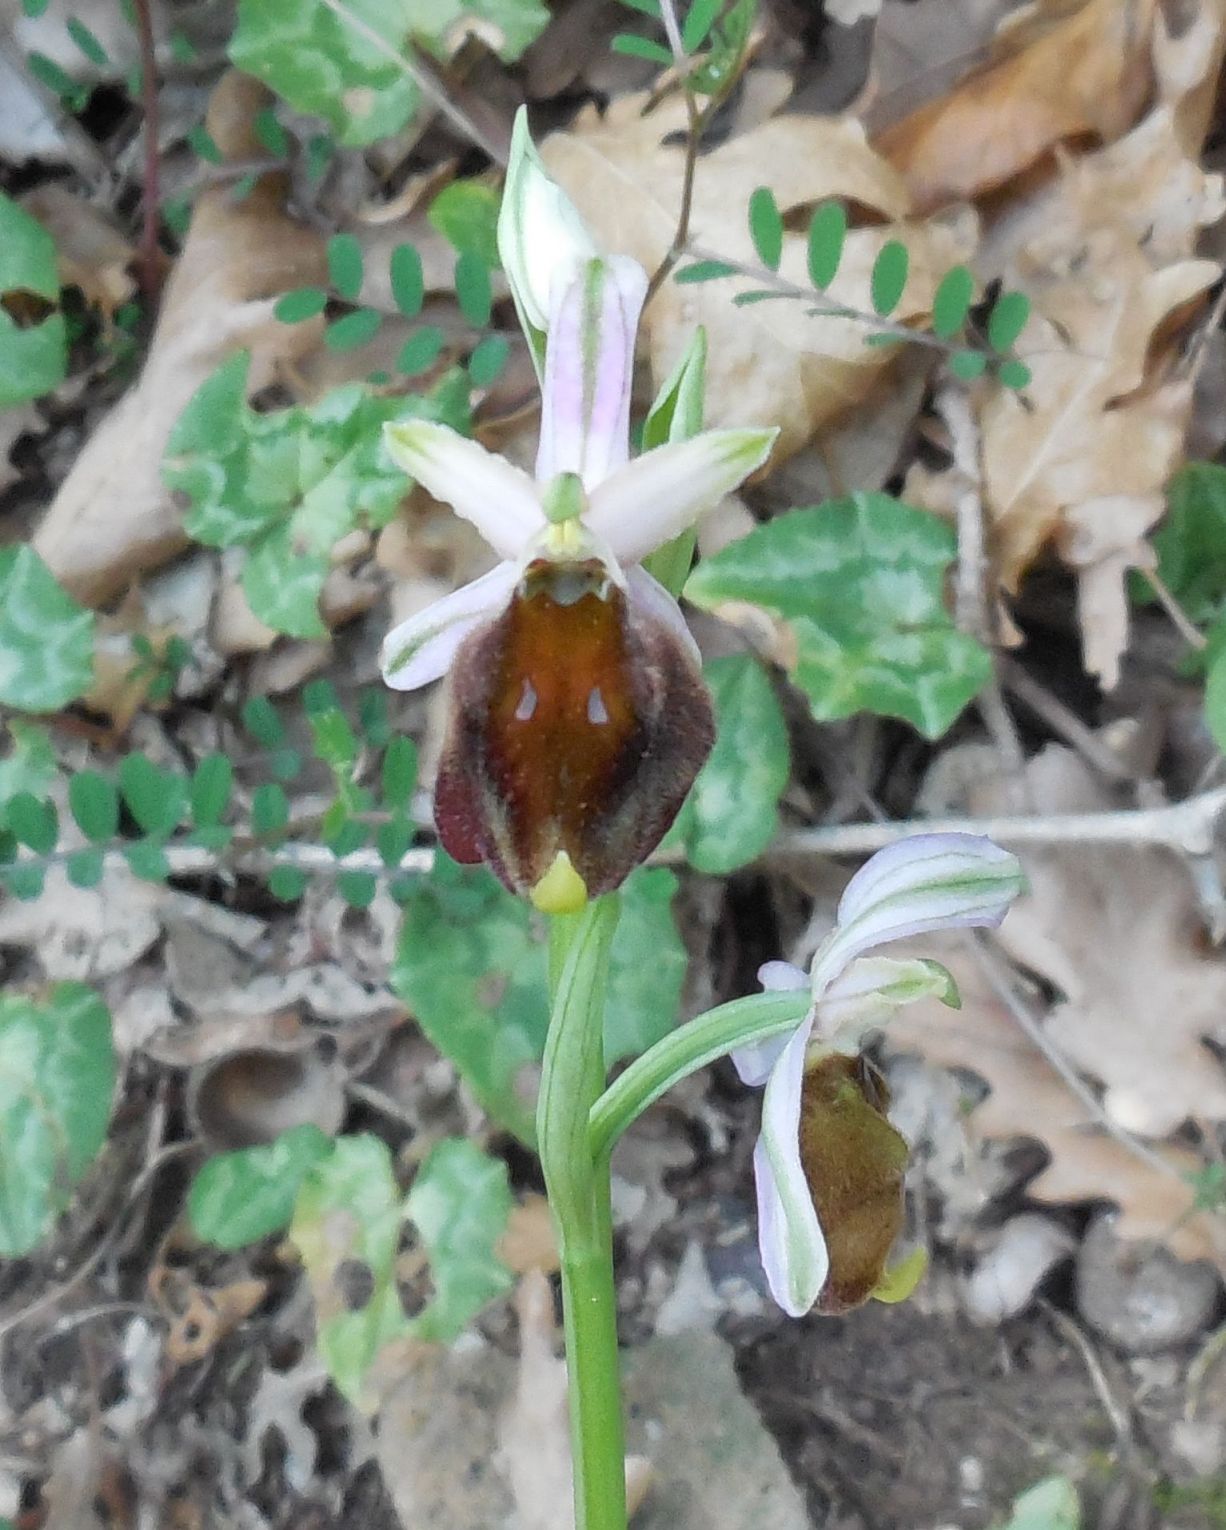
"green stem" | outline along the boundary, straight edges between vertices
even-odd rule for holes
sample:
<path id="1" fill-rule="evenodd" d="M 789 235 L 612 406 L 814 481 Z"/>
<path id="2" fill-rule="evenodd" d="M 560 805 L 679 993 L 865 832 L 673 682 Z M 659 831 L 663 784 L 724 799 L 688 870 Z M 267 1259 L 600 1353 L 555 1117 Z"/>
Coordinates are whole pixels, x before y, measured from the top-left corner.
<path id="1" fill-rule="evenodd" d="M 618 1137 L 638 1116 L 677 1082 L 736 1048 L 790 1033 L 805 1018 L 812 1000 L 807 989 L 798 991 L 768 992 L 737 1000 L 716 1008 L 667 1035 L 632 1063 L 594 1103 L 589 1119 L 589 1149 L 596 1163 L 606 1159 Z"/>
<path id="2" fill-rule="evenodd" d="M 575 1501 L 576 1530 L 626 1530 L 624 1454 L 617 1338 L 608 1156 L 593 1157 L 588 1145 L 589 1113 L 604 1088 L 603 1015 L 611 943 L 618 916 L 617 898 L 599 899 L 580 916 L 556 920 L 551 924 L 550 977 L 554 1003 L 544 1057 L 537 1121 L 541 1160 L 558 1234 L 568 1372 Z"/>

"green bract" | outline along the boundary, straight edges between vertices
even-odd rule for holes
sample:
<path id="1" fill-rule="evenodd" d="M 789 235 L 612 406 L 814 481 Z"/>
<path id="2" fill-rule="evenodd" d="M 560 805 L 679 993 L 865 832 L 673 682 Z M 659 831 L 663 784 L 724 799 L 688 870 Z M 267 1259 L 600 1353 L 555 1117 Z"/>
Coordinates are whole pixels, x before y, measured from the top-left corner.
<path id="1" fill-rule="evenodd" d="M 461 430 L 467 427 L 467 382 L 459 372 L 447 376 L 430 395 L 401 398 L 376 397 L 360 384 L 343 385 L 314 404 L 259 415 L 245 404 L 249 357 L 240 351 L 220 368 L 199 388 L 173 430 L 164 467 L 164 480 L 190 500 L 186 524 L 194 538 L 211 546 L 245 545 L 250 551 L 241 580 L 255 615 L 275 630 L 303 638 L 327 633 L 317 605 L 335 543 L 356 527 L 386 525 L 407 491 L 403 474 L 384 453 L 382 425 L 412 416 L 444 421 Z"/>
<path id="2" fill-rule="evenodd" d="M 943 601 L 944 575 L 957 553 L 954 532 L 939 518 L 877 492 L 787 512 L 703 562 L 689 579 L 685 592 L 695 603 L 709 609 L 731 600 L 755 603 L 785 619 L 796 647 L 791 676 L 808 697 L 815 718 L 825 722 L 866 710 L 907 720 L 928 738 L 939 738 L 990 677 L 990 655 L 975 639 L 956 630 Z"/>
<path id="3" fill-rule="evenodd" d="M 55 711 L 86 692 L 92 684 L 94 617 L 61 588 L 37 554 L 27 545 L 0 549 L 0 704 L 32 712 Z"/>
<path id="4" fill-rule="evenodd" d="M 20 326 L 5 307 L 0 305 L 0 409 L 41 396 L 63 380 L 67 365 L 67 337 L 64 317 L 57 312 L 28 325 Z M 50 233 L 34 218 L 4 193 L 0 193 L 0 298 L 12 294 L 30 294 L 52 304 L 59 299 L 59 283 L 56 250 Z"/>
<path id="5" fill-rule="evenodd" d="M 405 903 L 403 931 L 391 981 L 433 1044 L 455 1063 L 485 1110 L 523 1140 L 532 1142 L 536 1067 L 543 1053 L 549 1006 L 546 980 L 544 923 L 525 901 L 510 896 L 485 869 L 459 867 L 440 852 L 430 875 L 418 882 Z M 610 1064 L 652 1043 L 673 1026 L 686 959 L 670 911 L 676 879 L 666 870 L 636 872 L 624 886 L 621 922 L 613 952 L 605 1051 Z"/>
<path id="6" fill-rule="evenodd" d="M 15 1257 L 29 1252 L 46 1233 L 55 1217 L 68 1206 L 73 1191 L 104 1143 L 117 1071 L 108 1010 L 99 998 L 83 984 L 56 984 L 41 1002 L 14 993 L 0 998 L 0 1256 Z"/>
<path id="7" fill-rule="evenodd" d="M 470 32 L 480 36 L 506 61 L 513 61 L 539 35 L 550 17 L 538 0 L 470 0 L 346 0 L 344 17 L 320 0 L 240 0 L 237 28 L 229 48 L 234 64 L 261 79 L 297 110 L 325 118 L 343 145 L 360 146 L 397 133 L 411 118 L 422 97 L 404 57 L 406 48 L 416 46 L 445 62 Z"/>
<path id="8" fill-rule="evenodd" d="M 713 751 L 703 767 L 677 819 L 674 833 L 684 846 L 688 860 L 698 870 L 712 874 L 725 874 L 753 860 L 773 838 L 778 824 L 777 802 L 790 776 L 789 739 L 782 714 L 770 682 L 760 664 L 747 654 L 712 660 L 703 670 L 715 704 L 718 731 Z"/>

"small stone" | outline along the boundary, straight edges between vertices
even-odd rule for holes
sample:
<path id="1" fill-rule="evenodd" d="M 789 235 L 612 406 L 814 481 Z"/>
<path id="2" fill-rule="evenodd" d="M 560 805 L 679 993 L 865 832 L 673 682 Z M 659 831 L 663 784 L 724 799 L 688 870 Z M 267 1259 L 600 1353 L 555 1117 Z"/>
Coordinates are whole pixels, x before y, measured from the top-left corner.
<path id="1" fill-rule="evenodd" d="M 1088 1324 L 1125 1352 L 1144 1354 L 1167 1349 L 1188 1341 L 1211 1322 L 1221 1291 L 1218 1275 L 1207 1262 L 1183 1263 L 1164 1247 L 1118 1239 L 1114 1231 L 1114 1218 L 1106 1215 L 1094 1223 L 1084 1239 L 1076 1262 L 1076 1298 L 1079 1309 Z"/>

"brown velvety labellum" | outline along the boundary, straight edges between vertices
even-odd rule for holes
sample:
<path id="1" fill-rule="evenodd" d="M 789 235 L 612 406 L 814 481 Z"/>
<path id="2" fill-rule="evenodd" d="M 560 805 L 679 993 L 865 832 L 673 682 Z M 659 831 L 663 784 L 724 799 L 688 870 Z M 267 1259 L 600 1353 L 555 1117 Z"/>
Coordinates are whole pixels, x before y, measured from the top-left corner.
<path id="1" fill-rule="evenodd" d="M 506 610 L 465 642 L 453 664 L 449 729 L 435 793 L 436 822 L 443 845 L 457 860 L 486 862 L 513 891 L 527 892 L 539 882 L 560 852 L 566 852 L 592 897 L 616 887 L 653 850 L 672 822 L 714 741 L 711 702 L 698 669 L 674 632 L 633 605 L 598 560 L 562 564 L 540 560 L 530 565 Z"/>
<path id="2" fill-rule="evenodd" d="M 814 1310 L 827 1315 L 838 1315 L 864 1303 L 881 1282 L 892 1245 L 901 1229 L 904 1215 L 903 1184 L 910 1148 L 887 1118 L 888 1090 L 878 1070 L 863 1058 L 833 1054 L 822 1058 L 806 1070 L 802 1094 L 800 1156 L 830 1255 L 830 1273 Z"/>

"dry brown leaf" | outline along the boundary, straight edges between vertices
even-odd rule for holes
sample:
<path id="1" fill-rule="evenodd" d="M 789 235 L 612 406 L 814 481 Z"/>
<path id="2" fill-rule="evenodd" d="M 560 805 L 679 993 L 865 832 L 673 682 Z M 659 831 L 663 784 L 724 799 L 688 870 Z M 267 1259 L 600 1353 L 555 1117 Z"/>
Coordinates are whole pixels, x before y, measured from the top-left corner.
<path id="1" fill-rule="evenodd" d="M 61 285 L 79 287 L 87 303 L 96 305 L 108 319 L 135 292 L 135 282 L 130 269 L 136 250 L 104 211 L 58 182 L 47 182 L 21 197 L 22 205 L 45 226 L 55 242 Z"/>
<path id="2" fill-rule="evenodd" d="M 322 238 L 284 213 L 285 179 L 272 173 L 263 177 L 245 199 L 236 203 L 226 185 L 206 189 L 198 199 L 184 248 L 166 289 L 161 314 L 139 382 L 100 423 L 73 466 L 32 541 L 56 577 L 80 599 L 99 604 L 122 590 L 135 575 L 160 565 L 186 545 L 181 514 L 161 481 L 161 459 L 171 428 L 201 382 L 238 347 L 252 350 L 251 387 L 255 391 L 271 382 L 279 364 L 317 342 L 318 324 L 285 325 L 273 317 L 274 298 L 284 290 L 324 279 L 326 265 Z M 269 97 L 253 78 L 231 71 L 216 87 L 205 124 L 226 159 L 242 159 L 261 152 L 251 125 Z"/>
<path id="3" fill-rule="evenodd" d="M 784 215 L 833 196 L 872 210 L 883 222 L 850 231 L 833 296 L 862 310 L 870 308 L 869 280 L 873 263 L 885 239 L 897 237 L 909 245 L 911 274 L 898 320 L 923 316 L 941 275 L 973 251 L 978 229 L 970 216 L 925 224 L 906 221 L 910 200 L 900 178 L 868 145 L 861 127 L 851 119 L 789 115 L 767 120 L 704 156 L 698 165 L 691 232 L 694 243 L 731 259 L 757 263 L 745 215 L 752 191 L 768 178 Z M 708 420 L 713 425 L 778 424 L 777 460 L 794 453 L 866 394 L 891 360 L 886 350 L 864 345 L 864 327 L 842 319 L 802 317 L 795 302 L 781 301 L 736 308 L 731 297 L 755 284 L 736 279 L 704 285 L 664 284 L 644 315 L 643 329 L 656 385 L 664 380 L 700 323 L 710 335 L 707 389 Z M 671 100 L 645 113 L 645 95 L 619 99 L 602 118 L 591 108 L 579 116 L 572 131 L 553 135 L 541 150 L 547 165 L 572 197 L 603 245 L 632 255 L 652 271 L 672 243 L 681 195 L 683 153 L 675 138 L 685 121 L 682 106 Z M 781 275 L 807 286 L 805 238 L 791 232 L 785 236 Z"/>
<path id="4" fill-rule="evenodd" d="M 955 976 L 964 1004 L 958 1012 L 928 1000 L 905 1011 L 890 1026 L 890 1047 L 917 1052 L 933 1063 L 974 1072 L 986 1082 L 991 1092 L 969 1117 L 970 1129 L 982 1139 L 1036 1138 L 1048 1149 L 1049 1163 L 1026 1187 L 1030 1198 L 1053 1206 L 1109 1200 L 1121 1209 L 1116 1231 L 1124 1238 L 1160 1240 L 1185 1260 L 1208 1258 L 1226 1272 L 1226 1244 L 1219 1218 L 1193 1212 L 1194 1190 L 1184 1177 L 1201 1166 L 1193 1154 L 1177 1147 L 1164 1147 L 1160 1155 L 1170 1163 L 1170 1174 L 1139 1159 L 1121 1142 L 1094 1124 L 1084 1107 L 987 986 L 978 967 L 957 944 L 925 941 L 924 955 L 941 960 Z"/>
<path id="5" fill-rule="evenodd" d="M 1226 964 L 1197 950 L 1199 924 L 1191 881 L 1178 859 L 1160 850 L 1081 846 L 1034 851 L 1024 858 L 1031 891 L 1012 910 L 997 937 L 1015 959 L 1050 982 L 1063 995 L 1042 1020 L 1046 1037 L 1072 1067 L 1101 1087 L 1104 1113 L 1122 1131 L 1160 1141 L 1189 1120 L 1226 1121 L 1226 1074 L 1205 1039 L 1226 1040 Z M 1226 1224 L 1208 1215 L 1191 1216 L 1193 1189 L 1182 1177 L 1197 1167 L 1196 1157 L 1179 1147 L 1162 1147 L 1172 1173 L 1144 1161 L 1094 1123 L 1085 1107 L 1008 1013 L 962 942 L 951 939 L 929 952 L 952 967 L 964 1000 L 961 1012 L 925 1004 L 905 1013 L 890 1029 L 891 1043 L 916 1049 L 935 1062 L 971 1069 L 985 1079 L 993 1091 L 971 1117 L 985 1137 L 1036 1137 L 1048 1147 L 1052 1160 L 1028 1192 L 1044 1202 L 1112 1199 L 1122 1208 L 1121 1235 L 1164 1239 L 1183 1258 L 1211 1257 L 1226 1270 Z M 1073 752 L 1052 746 L 1030 761 L 1026 774 L 1039 813 L 1096 811 L 1112 804 Z M 971 812 L 992 812 L 999 807 L 1000 784 L 985 780 L 971 792 Z"/>
<path id="6" fill-rule="evenodd" d="M 1199 234 L 1226 209 L 1221 176 L 1205 174 L 1180 146 L 1175 102 L 1165 100 L 1117 144 L 1076 161 L 1065 159 L 1059 179 L 999 221 L 983 248 L 984 269 L 1029 292 L 1034 314 L 1017 347 L 1033 376 L 1023 394 L 994 387 L 978 395 L 983 488 L 999 578 L 1008 590 L 1051 542 L 1081 577 L 1087 666 L 1110 688 L 1116 682 L 1127 633 L 1124 570 L 1146 559 L 1142 538 L 1163 512 L 1165 482 L 1183 458 L 1196 380 L 1180 362 L 1178 337 L 1222 269 L 1216 261 L 1193 258 Z M 938 511 L 948 496 L 919 468 L 907 479 L 907 496 Z"/>
<path id="7" fill-rule="evenodd" d="M 1150 92 L 1153 75 L 1151 43 L 1156 0 L 1040 0 L 1011 16 L 998 33 L 992 58 L 949 94 L 922 107 L 878 136 L 877 147 L 905 178 L 919 211 L 998 188 L 1028 169 L 1059 145 L 1093 137 L 1110 143 L 1131 127 Z"/>
<path id="8" fill-rule="evenodd" d="M 95 632 L 93 685 L 83 700 L 91 710 L 110 717 L 117 735 L 125 734 L 138 710 L 145 704 L 159 672 L 156 665 L 143 661 L 132 645 L 132 638 L 138 635 L 147 639 L 157 660 L 163 660 L 170 641 L 176 634 L 175 627 L 150 623 L 140 591 L 133 586 L 114 612 L 98 619 Z"/>

